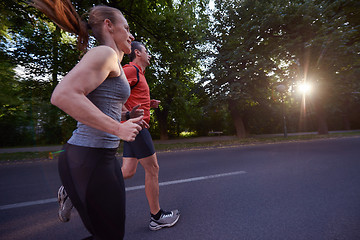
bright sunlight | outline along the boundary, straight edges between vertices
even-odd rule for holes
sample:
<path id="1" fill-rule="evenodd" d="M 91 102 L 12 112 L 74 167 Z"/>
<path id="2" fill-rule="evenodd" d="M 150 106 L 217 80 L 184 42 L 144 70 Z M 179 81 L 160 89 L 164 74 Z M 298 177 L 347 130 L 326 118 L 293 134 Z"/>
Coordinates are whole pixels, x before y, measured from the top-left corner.
<path id="1" fill-rule="evenodd" d="M 300 84 L 298 88 L 301 93 L 304 94 L 310 94 L 312 89 L 312 88 L 311 84 L 304 82 Z"/>

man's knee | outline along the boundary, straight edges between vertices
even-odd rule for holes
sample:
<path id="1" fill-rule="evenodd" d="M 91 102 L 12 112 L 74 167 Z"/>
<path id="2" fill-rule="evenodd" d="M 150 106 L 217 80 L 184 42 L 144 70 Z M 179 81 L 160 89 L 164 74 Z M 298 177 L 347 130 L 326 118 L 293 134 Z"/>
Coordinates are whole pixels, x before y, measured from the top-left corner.
<path id="1" fill-rule="evenodd" d="M 121 168 L 124 180 L 125 179 L 130 178 L 134 176 L 136 172 L 137 166 L 137 159 L 127 158 L 123 158 L 123 163 Z"/>
<path id="2" fill-rule="evenodd" d="M 125 179 L 130 178 L 134 176 L 136 172 L 136 169 L 132 169 L 123 167 L 120 169 L 122 170 L 123 178 Z"/>
<path id="3" fill-rule="evenodd" d="M 154 176 L 158 176 L 159 170 L 159 166 L 157 161 L 156 154 L 155 154 L 151 156 L 140 160 L 141 163 L 144 168 L 146 173 Z"/>
<path id="4" fill-rule="evenodd" d="M 157 162 L 156 163 L 151 165 L 150 169 L 148 170 L 150 174 L 155 175 L 157 176 L 159 173 L 159 166 Z"/>

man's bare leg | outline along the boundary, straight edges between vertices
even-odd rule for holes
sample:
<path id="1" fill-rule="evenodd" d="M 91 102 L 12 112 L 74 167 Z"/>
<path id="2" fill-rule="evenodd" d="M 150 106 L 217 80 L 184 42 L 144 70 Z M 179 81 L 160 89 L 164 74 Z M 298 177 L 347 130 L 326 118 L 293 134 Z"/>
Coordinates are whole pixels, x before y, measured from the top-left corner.
<path id="1" fill-rule="evenodd" d="M 156 155 L 156 153 L 154 153 L 154 154 L 148 157 L 139 160 L 140 164 L 144 167 L 145 173 L 145 191 L 148 201 L 150 209 L 150 212 L 155 215 L 155 214 L 159 212 L 160 208 L 159 199 L 159 185 L 158 181 L 159 171 L 159 167 Z"/>
<path id="2" fill-rule="evenodd" d="M 126 179 L 133 177 L 135 175 L 138 163 L 138 162 L 137 158 L 134 158 L 124 157 L 121 169 L 122 170 L 123 178 Z"/>

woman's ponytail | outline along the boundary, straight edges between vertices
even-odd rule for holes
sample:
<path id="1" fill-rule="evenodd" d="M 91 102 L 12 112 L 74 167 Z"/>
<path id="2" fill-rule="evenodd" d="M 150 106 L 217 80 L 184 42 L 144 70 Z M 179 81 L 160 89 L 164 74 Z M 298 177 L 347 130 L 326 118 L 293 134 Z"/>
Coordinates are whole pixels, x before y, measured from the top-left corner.
<path id="1" fill-rule="evenodd" d="M 70 33 L 76 34 L 78 37 L 78 49 L 85 52 L 88 45 L 89 37 L 88 28 L 88 24 L 84 21 L 81 18 L 76 11 L 70 0 L 32 0 L 31 5 L 38 9 L 51 19 L 55 23 L 62 29 Z"/>

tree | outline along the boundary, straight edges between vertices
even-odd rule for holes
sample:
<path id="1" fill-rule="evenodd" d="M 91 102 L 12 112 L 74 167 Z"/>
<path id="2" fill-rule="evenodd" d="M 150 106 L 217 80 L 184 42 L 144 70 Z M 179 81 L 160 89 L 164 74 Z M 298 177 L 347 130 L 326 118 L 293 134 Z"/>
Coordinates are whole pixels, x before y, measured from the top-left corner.
<path id="1" fill-rule="evenodd" d="M 202 37 L 202 26 L 206 22 L 202 11 L 208 1 L 183 1 L 175 3 L 169 0 L 113 1 L 109 0 L 106 4 L 120 9 L 127 19 L 136 38 L 149 46 L 156 62 L 147 72 L 148 77 L 154 98 L 162 100 L 163 106 L 156 114 L 162 123 L 156 125 L 162 129 L 162 138 L 167 138 L 169 133 L 176 136 L 185 126 L 191 126 L 184 119 L 191 119 L 192 112 L 200 115 L 201 111 L 195 111 L 194 107 L 198 102 L 196 95 L 194 79 L 198 72 L 198 50 Z M 1 19 L 5 27 L 0 30 L 10 36 L 9 40 L 4 41 L 6 56 L 13 59 L 14 66 L 21 66 L 25 74 L 15 81 L 19 87 L 19 105 L 24 106 L 21 110 L 30 121 L 29 123 L 23 122 L 26 128 L 32 129 L 37 141 L 48 143 L 63 141 L 64 126 L 71 128 L 66 132 L 67 136 L 74 126 L 74 122 L 68 121 L 69 117 L 64 113 L 51 105 L 49 101 L 52 90 L 61 79 L 79 60 L 74 37 L 62 31 L 41 13 L 28 5 L 26 1 L 18 0 L 1 3 L 6 6 L 1 9 Z M 80 15 L 85 12 L 94 4 L 101 4 L 103 1 L 77 1 L 73 3 Z M 184 26 L 177 25 L 180 20 Z M 176 128 L 172 127 L 175 122 Z"/>
<path id="2" fill-rule="evenodd" d="M 35 113 L 33 107 L 30 114 L 31 114 L 34 122 L 41 125 L 42 131 L 41 131 L 44 143 L 58 143 L 63 140 L 61 133 L 62 119 L 66 119 L 67 115 L 57 108 L 50 104 L 50 97 L 53 90 L 59 82 L 59 77 L 65 75 L 76 63 L 79 59 L 79 52 L 76 48 L 75 39 L 64 33 L 56 26 L 50 22 L 35 18 L 26 26 L 22 29 L 14 36 L 16 40 L 15 50 L 13 54 L 16 60 L 24 69 L 27 79 L 22 86 L 29 90 L 34 94 L 25 96 L 26 101 L 34 102 L 37 107 Z M 33 91 L 27 88 L 32 86 Z M 40 89 L 34 89 L 35 86 Z"/>
<path id="3" fill-rule="evenodd" d="M 212 97 L 222 101 L 227 101 L 239 137 L 244 137 L 249 114 L 253 111 L 254 106 L 264 106 L 269 105 L 269 90 L 280 83 L 287 86 L 285 102 L 289 106 L 295 86 L 302 81 L 312 82 L 317 90 L 316 94 L 310 99 L 316 113 L 318 121 L 318 130 L 320 134 L 326 134 L 328 130 L 326 118 L 327 114 L 343 111 L 340 99 L 357 89 L 357 78 L 359 45 L 357 41 L 359 32 L 359 25 L 355 17 L 358 13 L 359 5 L 356 1 L 308 1 L 304 0 L 292 1 L 222 1 L 215 1 L 216 10 L 214 14 L 215 26 L 210 37 L 214 40 L 216 49 L 214 56 L 214 63 L 205 80 L 210 82 L 209 87 Z"/>
<path id="4" fill-rule="evenodd" d="M 208 82 L 208 87 L 213 99 L 220 104 L 227 104 L 236 130 L 237 137 L 244 138 L 247 134 L 246 128 L 248 115 L 252 108 L 267 101 L 269 81 L 268 73 L 276 70 L 276 66 L 271 59 L 274 46 L 270 44 L 270 40 L 269 36 L 273 30 L 267 26 L 271 24 L 271 19 L 267 17 L 273 9 L 268 7 L 271 4 L 261 1 L 223 1 L 219 0 L 215 2 L 214 23 L 214 27 L 209 38 L 214 43 L 215 51 L 212 56 L 214 60 L 204 80 Z"/>
<path id="5" fill-rule="evenodd" d="M 24 133 L 22 137 L 18 137 L 15 141 L 7 141 L 12 144 L 58 143 L 62 140 L 61 129 L 62 122 L 67 118 L 65 114 L 50 104 L 50 96 L 52 91 L 59 81 L 58 77 L 65 74 L 78 60 L 78 56 L 79 52 L 75 49 L 75 39 L 68 35 L 61 32 L 59 28 L 45 19 L 42 14 L 32 8 L 24 1 L 7 1 L 5 10 L 6 15 L 4 23 L 6 24 L 3 33 L 5 37 L 2 38 L 3 50 L 7 59 L 13 63 L 12 68 L 21 67 L 22 74 L 17 78 L 13 75 L 12 79 L 16 84 L 18 102 L 12 108 L 16 117 L 16 121 L 11 121 L 21 126 L 12 128 L 15 131 L 20 131 Z M 17 136 L 17 134 L 11 134 L 11 136 Z"/>
<path id="6" fill-rule="evenodd" d="M 291 55 L 293 64 L 298 64 L 299 67 L 300 77 L 303 81 L 311 82 L 314 86 L 314 93 L 310 99 L 314 106 L 318 122 L 318 134 L 327 134 L 328 130 L 327 115 L 333 115 L 344 110 L 342 101 L 343 97 L 351 95 L 350 92 L 354 91 L 353 85 L 357 78 L 354 74 L 359 68 L 357 67 L 359 46 L 354 40 L 358 35 L 359 23 L 350 23 L 349 19 L 354 15 L 350 13 L 359 11 L 359 4 L 354 1 L 340 1 L 292 1 L 278 6 L 281 12 L 287 13 L 280 18 L 283 23 L 281 27 L 282 36 L 280 43 L 285 51 Z"/>
<path id="7" fill-rule="evenodd" d="M 161 100 L 161 107 L 155 111 L 156 118 L 158 122 L 157 126 L 160 132 L 160 139 L 167 139 L 171 135 L 178 135 L 181 130 L 187 125 L 189 119 L 193 119 L 195 111 L 188 111 L 195 108 L 198 101 L 194 89 L 197 85 L 195 83 L 195 78 L 199 72 L 200 47 L 204 39 L 204 30 L 207 26 L 208 18 L 205 12 L 208 0 L 184 0 L 178 3 L 170 1 L 142 1 L 119 7 L 124 13 L 135 34 L 135 38 L 145 43 L 152 56 L 152 63 L 146 73 L 149 84 L 152 97 Z"/>
<path id="8" fill-rule="evenodd" d="M 16 75 L 15 69 L 17 64 L 12 55 L 8 51 L 8 47 L 7 43 L 11 40 L 11 36 L 9 35 L 8 30 L 14 24 L 21 22 L 18 16 L 22 9 L 14 7 L 12 2 L 6 1 L 0 3 L 0 19 L 1 23 L 0 34 L 0 86 L 1 90 L 0 95 L 0 130 L 2 134 L 0 138 L 0 146 L 10 146 L 18 144 L 23 144 L 32 143 L 32 129 L 28 128 L 30 122 L 25 113 L 24 114 L 25 109 L 23 105 L 23 102 L 20 96 L 21 90 L 21 86 Z"/>

